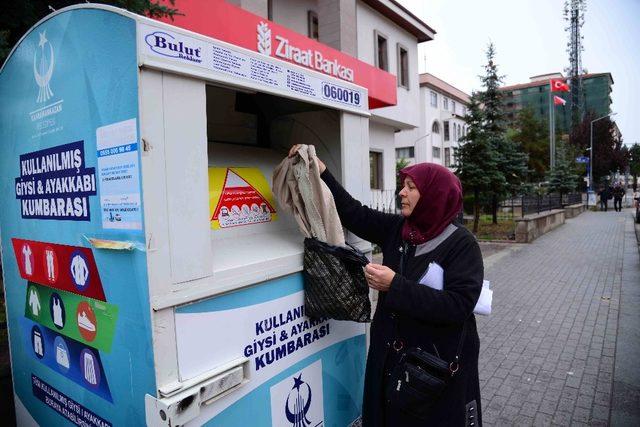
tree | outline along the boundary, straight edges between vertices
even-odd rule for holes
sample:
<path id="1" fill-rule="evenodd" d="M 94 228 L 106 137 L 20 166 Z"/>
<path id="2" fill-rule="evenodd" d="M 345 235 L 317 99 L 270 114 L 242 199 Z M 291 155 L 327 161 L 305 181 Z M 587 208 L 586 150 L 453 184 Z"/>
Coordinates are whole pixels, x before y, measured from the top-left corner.
<path id="1" fill-rule="evenodd" d="M 549 160 L 549 141 L 547 127 L 546 123 L 537 119 L 533 111 L 530 107 L 526 107 L 518 113 L 514 126 L 508 136 L 515 142 L 519 144 L 523 152 L 527 154 L 528 158 L 528 181 L 532 183 L 538 183 L 544 180 L 548 170 Z"/>
<path id="2" fill-rule="evenodd" d="M 492 184 L 491 191 L 492 221 L 497 225 L 497 213 L 499 201 L 507 194 L 512 195 L 519 191 L 526 178 L 528 157 L 521 150 L 518 143 L 506 137 L 505 115 L 500 88 L 503 77 L 499 75 L 495 58 L 496 54 L 494 44 L 490 43 L 486 52 L 487 62 L 485 66 L 485 75 L 480 77 L 484 90 L 480 95 L 480 100 L 483 106 L 483 135 L 496 153 L 494 157 L 498 162 L 498 168 L 502 173 L 503 177 Z"/>
<path id="3" fill-rule="evenodd" d="M 640 175 L 640 146 L 638 143 L 634 143 L 629 150 L 629 170 L 630 174 L 634 177 L 633 187 L 634 193 L 637 189 L 638 183 L 638 178 Z"/>
<path id="4" fill-rule="evenodd" d="M 19 1 L 10 1 L 4 4 L 0 16 L 0 53 L 0 64 L 3 64 L 12 48 L 29 29 L 36 23 L 51 12 L 71 5 L 85 3 L 81 0 L 23 0 Z M 158 0 L 100 0 L 95 3 L 107 4 L 126 9 L 132 12 L 154 18 L 169 16 L 170 18 L 179 13 L 178 9 L 174 8 L 175 0 L 162 1 Z"/>
<path id="5" fill-rule="evenodd" d="M 468 127 L 468 132 L 460 141 L 460 147 L 455 151 L 456 167 L 456 173 L 460 179 L 465 191 L 473 193 L 473 213 L 474 219 L 473 232 L 477 233 L 478 229 L 482 197 L 491 192 L 493 185 L 504 185 L 504 176 L 499 169 L 499 157 L 490 141 L 486 138 L 484 124 L 485 120 L 483 111 L 480 105 L 480 94 L 474 93 L 470 99 L 467 115 L 464 119 Z"/>
<path id="6" fill-rule="evenodd" d="M 548 172 L 547 178 L 549 182 L 549 191 L 559 193 L 561 197 L 565 194 L 569 193 L 575 190 L 578 183 L 578 177 L 574 172 L 572 161 L 568 157 L 566 148 L 563 143 L 559 143 L 556 150 L 556 162 L 555 167 Z"/>

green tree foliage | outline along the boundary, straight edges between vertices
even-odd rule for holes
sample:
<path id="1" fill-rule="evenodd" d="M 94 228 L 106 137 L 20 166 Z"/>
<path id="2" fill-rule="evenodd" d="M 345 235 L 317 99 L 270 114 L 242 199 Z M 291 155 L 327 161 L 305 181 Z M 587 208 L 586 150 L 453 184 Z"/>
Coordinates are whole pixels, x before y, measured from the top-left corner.
<path id="1" fill-rule="evenodd" d="M 507 138 L 505 115 L 500 88 L 503 77 L 499 75 L 495 57 L 496 53 L 494 45 L 490 43 L 486 53 L 487 63 L 484 67 L 486 74 L 480 77 L 484 91 L 480 93 L 480 102 L 482 102 L 484 119 L 482 124 L 483 136 L 492 147 L 495 153 L 494 157 L 498 163 L 498 169 L 502 172 L 503 178 L 494 182 L 491 188 L 492 223 L 497 224 L 497 211 L 499 201 L 508 195 L 512 195 L 520 191 L 526 179 L 528 158 L 517 142 Z"/>
<path id="2" fill-rule="evenodd" d="M 400 179 L 400 174 L 399 172 L 406 167 L 409 166 L 410 161 L 404 158 L 400 158 L 396 160 L 396 194 L 398 194 L 401 190 L 404 184 Z"/>
<path id="3" fill-rule="evenodd" d="M 640 144 L 636 143 L 631 146 L 629 150 L 629 170 L 630 174 L 634 177 L 634 181 L 633 185 L 634 187 L 634 191 L 636 191 L 638 183 L 638 178 L 640 175 Z"/>
<path id="4" fill-rule="evenodd" d="M 491 143 L 486 137 L 484 126 L 485 121 L 484 114 L 480 104 L 480 94 L 475 93 L 471 96 L 465 121 L 468 127 L 468 132 L 460 141 L 460 146 L 455 152 L 456 172 L 466 192 L 473 194 L 474 217 L 473 232 L 477 234 L 480 214 L 480 207 L 483 201 L 491 192 L 494 185 L 502 186 L 506 185 L 505 179 L 499 168 L 500 157 Z"/>
<path id="5" fill-rule="evenodd" d="M 529 171 L 528 178 L 529 182 L 534 183 L 538 183 L 544 180 L 548 170 L 549 160 L 549 143 L 547 123 L 537 119 L 532 109 L 528 107 L 521 110 L 516 118 L 514 126 L 508 136 L 521 147 L 523 152 L 527 154 L 528 158 L 528 162 L 527 166 Z"/>
<path id="6" fill-rule="evenodd" d="M 0 64 L 4 63 L 11 49 L 32 26 L 51 12 L 71 5 L 85 3 L 85 1 L 77 0 L 22 0 L 6 2 L 3 6 L 0 16 Z M 111 5 L 128 10 L 135 13 L 156 18 L 168 16 L 172 17 L 180 12 L 175 7 L 175 0 L 169 0 L 161 3 L 160 0 L 99 0 L 92 2 Z"/>
<path id="7" fill-rule="evenodd" d="M 547 177 L 549 184 L 549 191 L 557 193 L 561 195 L 569 193 L 575 190 L 577 186 L 579 177 L 574 172 L 573 162 L 568 156 L 566 148 L 564 144 L 559 142 L 556 148 L 556 160 L 555 167 L 548 172 Z"/>
<path id="8" fill-rule="evenodd" d="M 593 175 L 594 183 L 601 182 L 614 172 L 626 170 L 628 159 L 628 155 L 625 151 L 622 139 L 618 137 L 615 126 L 615 122 L 608 117 L 598 120 L 591 127 L 591 122 L 597 118 L 593 111 L 589 111 L 585 116 L 578 126 L 573 128 L 570 139 L 570 144 L 574 153 L 584 153 L 588 156 L 591 138 L 591 130 L 593 130 Z"/>

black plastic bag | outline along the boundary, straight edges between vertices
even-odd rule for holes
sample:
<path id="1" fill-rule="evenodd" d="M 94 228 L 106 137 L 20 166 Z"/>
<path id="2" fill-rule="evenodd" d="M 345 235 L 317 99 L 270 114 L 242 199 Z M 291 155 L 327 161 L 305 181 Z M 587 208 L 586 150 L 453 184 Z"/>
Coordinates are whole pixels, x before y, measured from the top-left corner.
<path id="1" fill-rule="evenodd" d="M 369 289 L 364 274 L 363 268 L 369 261 L 363 253 L 354 248 L 339 247 L 331 245 L 313 238 L 306 238 L 304 242 L 304 264 L 305 311 L 308 316 L 314 318 L 326 317 L 337 320 L 349 320 L 359 322 L 370 322 L 371 308 L 369 298 Z"/>

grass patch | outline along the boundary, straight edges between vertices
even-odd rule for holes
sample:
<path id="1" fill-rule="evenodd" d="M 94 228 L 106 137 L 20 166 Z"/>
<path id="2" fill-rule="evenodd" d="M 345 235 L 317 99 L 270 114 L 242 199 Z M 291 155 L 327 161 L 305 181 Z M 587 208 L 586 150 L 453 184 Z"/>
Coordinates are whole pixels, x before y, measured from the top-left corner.
<path id="1" fill-rule="evenodd" d="M 476 237 L 480 240 L 498 240 L 513 241 L 515 237 L 515 220 L 512 218 L 498 218 L 498 224 L 493 224 L 492 219 L 490 215 L 481 215 L 478 230 Z M 464 224 L 471 232 L 473 228 L 473 222 L 471 222 Z"/>

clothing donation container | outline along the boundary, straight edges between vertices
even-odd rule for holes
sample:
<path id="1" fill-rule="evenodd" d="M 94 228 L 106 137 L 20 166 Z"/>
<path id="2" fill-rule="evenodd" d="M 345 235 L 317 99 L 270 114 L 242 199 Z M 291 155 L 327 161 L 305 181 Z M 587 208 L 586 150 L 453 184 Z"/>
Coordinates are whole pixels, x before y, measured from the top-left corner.
<path id="1" fill-rule="evenodd" d="M 36 24 L 16 45 L 0 74 L 0 230 L 16 414 L 19 425 L 123 426 L 127 425 L 294 426 L 347 426 L 360 415 L 367 343 L 364 324 L 305 317 L 302 266 L 303 238 L 292 216 L 274 202 L 271 173 L 294 143 L 315 144 L 320 157 L 353 195 L 362 199 L 368 192 L 369 95 L 367 85 L 357 84 L 360 75 L 396 90 L 386 73 L 232 5 L 216 0 L 206 5 L 220 12 L 199 17 L 211 31 L 192 31 L 105 5 L 85 4 L 58 10 Z M 312 64 L 275 56 L 276 32 L 282 38 L 314 57 Z M 369 245 L 350 235 L 348 240 L 366 251 Z M 187 22 L 189 14 L 174 21 Z"/>

